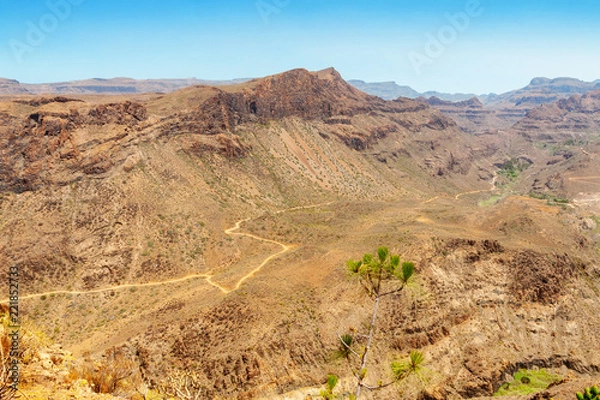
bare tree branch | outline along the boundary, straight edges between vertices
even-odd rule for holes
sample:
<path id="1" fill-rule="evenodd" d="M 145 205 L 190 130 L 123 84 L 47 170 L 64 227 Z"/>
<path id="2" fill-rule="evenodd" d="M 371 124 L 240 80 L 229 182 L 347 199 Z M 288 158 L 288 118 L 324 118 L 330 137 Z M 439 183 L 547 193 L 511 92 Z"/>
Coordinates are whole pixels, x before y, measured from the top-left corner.
<path id="1" fill-rule="evenodd" d="M 341 335 L 337 334 L 338 337 L 343 346 L 347 349 L 354 355 L 359 358 L 361 358 L 361 357 L 358 353 L 344 342 Z"/>

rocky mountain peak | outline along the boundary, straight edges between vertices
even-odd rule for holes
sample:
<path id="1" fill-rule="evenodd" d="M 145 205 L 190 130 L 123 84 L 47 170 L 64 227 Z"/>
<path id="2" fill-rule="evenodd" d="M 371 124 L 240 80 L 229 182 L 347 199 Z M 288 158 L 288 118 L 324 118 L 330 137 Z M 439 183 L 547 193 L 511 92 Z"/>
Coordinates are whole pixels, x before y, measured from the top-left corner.
<path id="1" fill-rule="evenodd" d="M 12 95 L 19 94 L 27 94 L 29 93 L 26 88 L 24 88 L 19 81 L 12 79 L 0 78 L 0 93 Z"/>
<path id="2" fill-rule="evenodd" d="M 171 116 L 173 123 L 165 126 L 165 134 L 173 134 L 179 131 L 190 131 L 208 135 L 232 133 L 237 125 L 250 122 L 259 122 L 264 123 L 270 120 L 295 116 L 306 120 L 327 119 L 337 116 L 351 116 L 376 110 L 382 110 L 394 112 L 402 112 L 406 109 L 426 108 L 426 105 L 410 100 L 399 102 L 388 102 L 360 91 L 346 82 L 336 70 L 331 68 L 316 72 L 310 72 L 305 69 L 297 69 L 240 84 L 227 87 L 209 88 L 202 86 L 168 95 L 161 101 L 180 102 L 183 95 L 187 99 L 200 99 L 196 106 L 182 116 L 181 112 Z"/>
<path id="3" fill-rule="evenodd" d="M 533 78 L 530 83 L 531 86 L 537 86 L 547 84 L 551 82 L 551 79 L 544 77 L 535 77 L 537 78 Z"/>

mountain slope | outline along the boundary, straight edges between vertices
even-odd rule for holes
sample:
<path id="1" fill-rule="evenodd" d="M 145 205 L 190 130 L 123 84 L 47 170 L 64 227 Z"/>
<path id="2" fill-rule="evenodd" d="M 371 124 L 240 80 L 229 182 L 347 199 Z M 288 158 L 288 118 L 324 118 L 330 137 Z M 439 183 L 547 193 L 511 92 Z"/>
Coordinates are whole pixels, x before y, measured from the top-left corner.
<path id="1" fill-rule="evenodd" d="M 0 103 L 3 119 L 0 173 L 3 196 L 3 260 L 23 265 L 23 274 L 29 278 L 28 293 L 67 286 L 84 289 L 210 270 L 232 255 L 219 253 L 225 225 L 239 215 L 342 198 L 353 200 L 382 200 L 408 196 L 423 198 L 438 187 L 457 192 L 472 187 L 488 187 L 491 171 L 487 160 L 475 165 L 473 159 L 494 153 L 494 149 L 474 146 L 471 139 L 448 120 L 421 103 L 405 100 L 387 102 L 350 88 L 333 69 L 316 73 L 298 70 L 228 88 L 195 87 L 164 96 L 155 96 L 144 103 L 130 102 L 100 104 L 69 98 L 38 98 Z M 212 244 L 181 239 L 179 232 L 171 239 L 170 223 L 182 224 L 185 215 L 193 221 L 211 220 L 210 228 L 186 223 L 186 228 Z M 181 254 L 194 254 L 194 261 L 184 266 L 167 257 L 177 248 Z M 18 216 L 27 214 L 32 216 L 24 226 Z M 161 249 L 155 252 L 145 246 L 151 242 Z M 37 226 L 35 220 L 48 221 Z"/>
<path id="2" fill-rule="evenodd" d="M 531 175 L 530 184 L 535 192 L 550 192 L 573 200 L 581 205 L 585 204 L 593 210 L 598 208 L 600 201 L 596 194 L 598 170 L 597 161 L 600 156 L 600 91 L 595 91 L 582 95 L 575 95 L 567 99 L 562 99 L 554 103 L 540 106 L 529 111 L 526 116 L 509 131 L 529 144 L 523 146 L 536 148 L 529 154 L 539 154 L 539 171 Z"/>
<path id="3" fill-rule="evenodd" d="M 34 100 L 18 100 L 6 103 L 1 111 L 5 117 L 2 168 L 4 190 L 17 191 L 33 190 L 44 183 L 68 184 L 88 176 L 108 174 L 134 155 L 137 144 L 150 140 L 189 135 L 196 149 L 212 149 L 228 156 L 245 156 L 249 149 L 242 144 L 244 124 L 264 126 L 270 121 L 294 117 L 317 123 L 325 136 L 330 135 L 350 148 L 363 151 L 377 148 L 376 144 L 383 140 L 397 143 L 397 148 L 385 148 L 403 152 L 406 146 L 399 139 L 416 140 L 431 148 L 451 138 L 442 132 L 448 130 L 454 138 L 454 152 L 443 146 L 436 156 L 417 158 L 423 154 L 415 153 L 415 163 L 433 174 L 443 175 L 450 165 L 472 156 L 467 152 L 458 152 L 458 146 L 469 139 L 457 129 L 452 121 L 431 110 L 424 104 L 405 99 L 389 102 L 365 94 L 351 87 L 333 69 L 311 74 L 304 70 L 294 70 L 287 73 L 224 88 L 194 87 L 165 96 L 156 96 L 144 104 L 130 101 L 100 105 L 69 98 L 49 98 Z M 426 136 L 417 139 L 416 132 Z M 357 127 L 353 123 L 352 118 L 357 118 Z M 456 167 L 468 170 L 465 166 Z"/>
<path id="4" fill-rule="evenodd" d="M 447 116 L 453 119 L 462 130 L 471 134 L 479 134 L 496 130 L 501 130 L 509 128 L 522 117 L 521 113 L 510 113 L 505 110 L 501 111 L 485 107 L 477 97 L 464 101 L 456 102 L 445 101 L 435 97 L 430 97 L 429 99 L 421 98 L 418 99 L 437 109 Z"/>
<path id="5" fill-rule="evenodd" d="M 18 81 L 4 78 L 0 78 L 0 94 L 5 95 L 10 95 L 29 94 L 28 90 L 21 85 Z"/>

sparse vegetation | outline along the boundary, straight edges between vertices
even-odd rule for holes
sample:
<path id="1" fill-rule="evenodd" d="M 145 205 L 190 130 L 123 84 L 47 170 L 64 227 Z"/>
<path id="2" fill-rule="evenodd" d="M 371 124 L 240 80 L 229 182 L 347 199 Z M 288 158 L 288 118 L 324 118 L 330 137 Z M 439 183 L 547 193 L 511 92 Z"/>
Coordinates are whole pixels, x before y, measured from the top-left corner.
<path id="1" fill-rule="evenodd" d="M 339 397 L 334 394 L 334 390 L 338 383 L 338 377 L 335 375 L 331 374 L 327 376 L 326 388 L 320 391 L 319 395 L 324 399 L 322 400 L 334 400 Z"/>
<path id="2" fill-rule="evenodd" d="M 489 199 L 480 201 L 478 204 L 481 207 L 486 207 L 491 206 L 495 204 L 503 198 L 503 196 L 501 195 L 491 195 Z"/>
<path id="3" fill-rule="evenodd" d="M 15 389 L 11 371 L 12 361 L 11 352 L 13 343 L 9 334 L 14 331 L 8 310 L 4 305 L 1 305 L 0 312 L 0 400 L 10 400 L 24 397 L 19 394 L 20 390 Z M 38 359 L 41 349 L 49 345 L 50 343 L 45 334 L 27 322 L 22 321 L 19 330 L 18 344 L 19 356 L 18 355 L 20 377 L 24 375 L 24 370 L 33 361 Z"/>
<path id="4" fill-rule="evenodd" d="M 553 383 L 562 381 L 562 377 L 550 373 L 544 369 L 536 370 L 530 370 L 522 369 L 514 374 L 514 381 L 504 383 L 494 395 L 495 396 L 512 396 L 527 395 L 539 392 L 548 388 L 549 385 Z"/>
<path id="5" fill-rule="evenodd" d="M 5 400 L 11 400 L 16 398 L 17 392 L 12 384 L 13 384 L 10 370 L 11 360 L 9 356 L 11 344 L 7 335 L 3 331 L 2 340 L 0 343 L 0 399 Z"/>
<path id="6" fill-rule="evenodd" d="M 557 196 L 551 193 L 529 192 L 530 197 L 535 198 L 541 200 L 546 200 L 548 205 L 564 205 L 569 203 L 569 199 Z"/>
<path id="7" fill-rule="evenodd" d="M 127 382 L 131 378 L 140 378 L 135 376 L 137 372 L 137 365 L 124 354 L 120 349 L 113 348 L 108 350 L 101 361 L 86 360 L 78 373 L 78 377 L 84 379 L 90 384 L 92 391 L 96 393 L 115 394 L 119 388 L 127 389 L 128 384 L 132 387 L 132 382 Z"/>
<path id="8" fill-rule="evenodd" d="M 168 94 L 135 96 L 147 109 L 149 121 L 132 121 L 126 113 L 107 115 L 108 120 L 85 122 L 101 97 L 67 107 L 56 102 L 39 109 L 4 101 L 0 119 L 20 110 L 2 125 L 7 138 L 5 184 L 36 179 L 26 192 L 2 192 L 3 263 L 22 263 L 24 281 L 22 311 L 68 349 L 100 351 L 111 343 L 138 341 L 149 346 L 143 372 L 154 382 L 160 382 L 171 368 L 184 368 L 199 375 L 174 375 L 161 398 L 254 398 L 303 387 L 324 369 L 326 342 L 337 348 L 335 370 L 351 367 L 340 379 L 333 375 L 321 380 L 324 399 L 349 398 L 356 387 L 363 397 L 422 369 L 423 354 L 410 349 L 428 348 L 427 356 L 441 368 L 431 399 L 473 392 L 507 362 L 535 357 L 568 343 L 568 356 L 586 368 L 598 350 L 592 334 L 599 313 L 592 292 L 597 293 L 598 225 L 579 219 L 581 212 L 595 213 L 596 201 L 581 201 L 577 191 L 594 191 L 598 147 L 570 148 L 581 143 L 543 131 L 545 141 L 556 145 L 551 155 L 528 146 L 543 132 L 525 136 L 510 132 L 468 135 L 453 127 L 428 128 L 432 109 L 405 99 L 387 103 L 352 92 L 351 101 L 336 102 L 336 91 L 345 84 L 333 81 L 302 96 L 305 84 L 319 80 L 315 76 L 306 81 L 292 79 L 290 88 L 273 97 L 263 91 L 260 105 L 283 106 L 295 116 L 280 119 L 275 113 L 267 131 L 248 121 L 230 107 L 246 94 L 222 91 L 211 109 L 203 109 L 205 88 L 192 88 L 173 97 Z M 424 261 L 424 296 L 414 291 L 415 307 L 406 307 L 403 291 L 412 273 L 385 249 L 352 264 L 352 272 L 366 293 L 348 300 L 348 282 L 330 283 L 340 256 L 363 246 L 372 250 L 380 243 L 394 243 L 395 251 Z M 214 143 L 221 134 L 241 136 L 249 154 L 231 159 L 204 146 L 198 154 L 189 151 L 194 146 Z M 27 117 L 43 111 L 47 123 L 62 120 L 61 131 L 44 131 Z M 482 243 L 430 246 L 426 239 L 436 235 L 445 239 L 467 237 Z M 150 399 L 149 391 L 124 391 L 135 374 L 115 384 L 121 397 Z M 233 219 L 252 218 L 240 230 L 253 236 L 222 236 Z M 274 210 L 335 200 L 331 207 L 281 213 Z M 238 313 L 209 313 L 225 302 L 249 307 Z M 394 396 L 395 385 L 372 394 L 376 398 L 417 398 L 406 393 Z M 551 192 L 541 202 L 520 197 L 529 188 Z M 382 141 L 368 141 L 371 130 L 391 124 L 401 129 L 397 132 L 380 130 Z M 83 174 L 79 168 L 98 154 L 100 165 Z M 563 206 L 572 197 L 574 206 L 567 214 L 543 205 Z M 343 123 L 327 124 L 325 115 L 344 114 Z M 343 140 L 354 137 L 363 150 L 348 149 Z M 582 257 L 581 266 L 553 254 Z M 46 364 L 49 373 L 59 377 L 58 365 Z M 491 179 L 504 190 L 484 190 Z M 51 291 L 76 290 L 82 294 L 47 294 Z M 304 286 L 315 289 L 314 296 L 297 292 Z M 27 351 L 23 358 L 38 363 L 35 353 Z M 266 257 L 274 255 L 263 269 L 254 270 Z M 92 372 L 98 372 L 107 359 L 96 361 Z M 286 79 L 277 79 L 267 85 L 270 91 Z M 277 241 L 291 249 L 279 255 Z M 306 118 L 307 107 L 317 109 L 314 117 Z M 483 206 L 499 203 L 490 209 L 473 207 L 477 200 Z M 245 290 L 234 290 L 242 275 Z M 64 398 L 53 393 L 32 398 Z M 203 134 L 210 123 L 216 134 Z M 536 162 L 528 170 L 527 156 Z M 329 335 L 339 328 L 339 338 Z M 112 293 L 102 291 L 119 285 Z"/>
<path id="9" fill-rule="evenodd" d="M 499 174 L 505 177 L 511 181 L 515 181 L 523 171 L 527 169 L 532 164 L 529 161 L 518 158 L 513 158 L 503 163 L 500 167 Z"/>
<path id="10" fill-rule="evenodd" d="M 577 400 L 600 400 L 600 391 L 596 385 L 593 386 L 589 388 L 585 388 L 583 392 L 577 392 L 576 395 Z"/>

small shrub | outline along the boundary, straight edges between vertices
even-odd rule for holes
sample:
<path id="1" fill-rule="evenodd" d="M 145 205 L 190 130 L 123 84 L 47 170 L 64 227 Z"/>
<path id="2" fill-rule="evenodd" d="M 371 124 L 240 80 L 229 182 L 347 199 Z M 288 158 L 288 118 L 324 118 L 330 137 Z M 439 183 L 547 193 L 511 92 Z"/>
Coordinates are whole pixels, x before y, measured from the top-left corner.
<path id="1" fill-rule="evenodd" d="M 576 393 L 576 396 L 577 400 L 600 400 L 600 391 L 597 386 L 593 386 L 585 389 L 583 390 L 585 391 Z"/>
<path id="2" fill-rule="evenodd" d="M 115 394 L 119 388 L 123 387 L 128 379 L 134 377 L 137 372 L 137 365 L 118 349 L 113 348 L 107 351 L 103 360 L 98 363 L 88 359 L 78 372 L 78 376 L 88 381 L 94 393 Z"/>
<path id="3" fill-rule="evenodd" d="M 522 369 L 514 374 L 514 381 L 503 384 L 493 396 L 519 396 L 533 394 L 545 390 L 553 383 L 562 381 L 562 377 L 550 373 L 543 369 L 539 370 L 528 370 Z"/>
<path id="4" fill-rule="evenodd" d="M 521 159 L 513 158 L 500 165 L 500 169 L 499 174 L 505 177 L 511 181 L 515 181 L 519 177 L 520 173 L 527 169 L 531 164 L 529 161 Z"/>
<path id="5" fill-rule="evenodd" d="M 327 376 L 326 389 L 321 390 L 319 395 L 325 400 L 334 400 L 336 397 L 333 392 L 338 382 L 338 377 L 335 375 L 331 374 Z"/>

